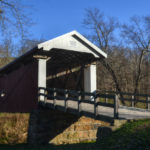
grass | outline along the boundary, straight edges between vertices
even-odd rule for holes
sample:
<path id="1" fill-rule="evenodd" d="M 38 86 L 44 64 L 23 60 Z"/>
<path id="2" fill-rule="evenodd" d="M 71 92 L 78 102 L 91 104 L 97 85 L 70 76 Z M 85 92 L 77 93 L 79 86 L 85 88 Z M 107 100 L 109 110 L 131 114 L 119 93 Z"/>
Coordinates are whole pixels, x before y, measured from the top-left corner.
<path id="1" fill-rule="evenodd" d="M 27 136 L 28 126 L 29 114 L 15 113 L 0 113 L 0 143 L 3 144 L 8 144 L 21 143 L 26 142 Z"/>
<path id="2" fill-rule="evenodd" d="M 127 149 L 134 150 L 140 150 L 150 149 L 150 119 L 145 119 L 147 120 L 140 120 L 128 123 L 127 123 L 122 127 L 114 132 L 113 132 L 111 136 L 101 141 L 100 145 L 103 149 L 114 150 L 129 150 Z"/>
<path id="3" fill-rule="evenodd" d="M 6 145 L 4 144 L 0 145 L 0 150 L 84 150 L 82 149 L 87 150 L 149 150 L 150 148 L 150 119 L 145 119 L 147 120 L 141 120 L 130 122 L 127 123 L 120 128 L 115 131 L 108 137 L 94 143 L 82 143 L 78 144 L 62 145 L 57 146 L 53 145 L 46 145 L 36 146 L 25 144 L 10 145 Z"/>
<path id="4" fill-rule="evenodd" d="M 94 150 L 95 146 L 95 144 L 91 143 L 86 144 L 84 143 L 80 144 L 78 144 L 64 145 L 57 146 L 51 145 L 47 145 L 35 146 L 23 144 L 17 145 L 7 146 L 9 145 L 0 145 L 0 150 L 84 150 L 82 149 L 90 150 Z"/>

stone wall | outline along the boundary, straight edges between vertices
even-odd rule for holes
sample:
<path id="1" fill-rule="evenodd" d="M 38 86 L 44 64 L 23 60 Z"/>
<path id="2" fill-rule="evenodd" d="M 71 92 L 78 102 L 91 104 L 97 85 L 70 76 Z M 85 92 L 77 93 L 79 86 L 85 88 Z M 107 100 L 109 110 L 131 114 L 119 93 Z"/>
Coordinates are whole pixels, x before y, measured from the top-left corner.
<path id="1" fill-rule="evenodd" d="M 111 124 L 101 121 L 92 119 L 84 116 L 80 117 L 67 113 L 62 112 L 57 110 L 44 110 L 40 109 L 35 111 L 31 113 L 30 118 L 29 125 L 28 138 L 28 142 L 34 144 L 45 144 L 49 143 L 56 144 L 67 144 L 83 142 L 88 142 L 97 140 L 98 137 L 99 139 L 99 131 L 98 131 L 100 127 L 108 126 Z"/>

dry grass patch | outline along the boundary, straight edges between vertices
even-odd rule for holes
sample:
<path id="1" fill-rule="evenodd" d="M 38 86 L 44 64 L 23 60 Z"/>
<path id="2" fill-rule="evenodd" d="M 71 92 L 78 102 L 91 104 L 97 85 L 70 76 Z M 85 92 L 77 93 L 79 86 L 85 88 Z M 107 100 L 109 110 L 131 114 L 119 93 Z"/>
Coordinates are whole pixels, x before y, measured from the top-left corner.
<path id="1" fill-rule="evenodd" d="M 26 143 L 27 139 L 28 127 L 29 118 L 29 114 L 19 113 L 1 113 L 0 116 L 0 144 L 11 144 L 22 143 Z"/>

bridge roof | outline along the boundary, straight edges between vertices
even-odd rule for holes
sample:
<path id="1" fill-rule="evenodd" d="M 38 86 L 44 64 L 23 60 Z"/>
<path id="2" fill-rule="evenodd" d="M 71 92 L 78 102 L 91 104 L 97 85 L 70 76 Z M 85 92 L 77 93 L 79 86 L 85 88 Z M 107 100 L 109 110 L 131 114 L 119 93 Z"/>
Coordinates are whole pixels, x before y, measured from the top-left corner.
<path id="1" fill-rule="evenodd" d="M 73 31 L 63 35 L 47 41 L 39 44 L 35 47 L 21 56 L 16 59 L 12 62 L 0 69 L 0 75 L 6 74 L 10 72 L 16 68 L 20 67 L 20 65 L 25 63 L 29 62 L 34 59 L 34 56 L 46 56 L 50 58 L 49 63 L 49 69 L 53 70 L 56 68 L 61 67 L 65 68 L 68 64 L 77 64 L 74 66 L 80 65 L 84 63 L 85 64 L 93 62 L 99 59 L 107 58 L 107 54 L 93 44 L 83 36 L 79 33 L 77 31 Z"/>

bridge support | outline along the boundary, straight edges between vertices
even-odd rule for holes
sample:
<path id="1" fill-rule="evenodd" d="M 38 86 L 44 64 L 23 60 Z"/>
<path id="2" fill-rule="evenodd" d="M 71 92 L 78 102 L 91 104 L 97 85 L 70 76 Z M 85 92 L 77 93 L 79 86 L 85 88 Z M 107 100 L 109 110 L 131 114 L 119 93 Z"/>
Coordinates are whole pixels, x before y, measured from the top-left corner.
<path id="1" fill-rule="evenodd" d="M 46 88 L 46 61 L 48 60 L 44 59 L 38 59 L 38 88 L 41 87 Z M 42 101 L 46 100 L 45 99 L 45 96 L 41 96 L 43 95 L 39 96 L 39 100 Z M 45 90 L 41 89 L 40 90 L 39 92 L 43 94 L 44 94 Z"/>
<path id="2" fill-rule="evenodd" d="M 91 64 L 91 65 L 85 68 L 84 71 L 84 91 L 89 92 L 93 92 L 97 89 L 96 80 L 96 64 Z"/>
<path id="3" fill-rule="evenodd" d="M 37 110 L 34 110 L 30 115 L 29 125 L 28 134 L 28 143 L 36 145 L 40 144 L 46 144 L 50 143 L 55 145 L 66 144 L 70 144 L 84 142 L 90 142 L 95 141 L 101 139 L 101 137 L 106 136 L 106 133 L 109 133 L 104 131 L 103 133 L 100 128 L 109 128 L 110 124 L 109 122 L 106 122 L 98 120 L 83 116 L 82 117 L 74 115 L 69 113 L 65 113 L 61 111 L 57 110 L 47 109 L 41 108 Z"/>

